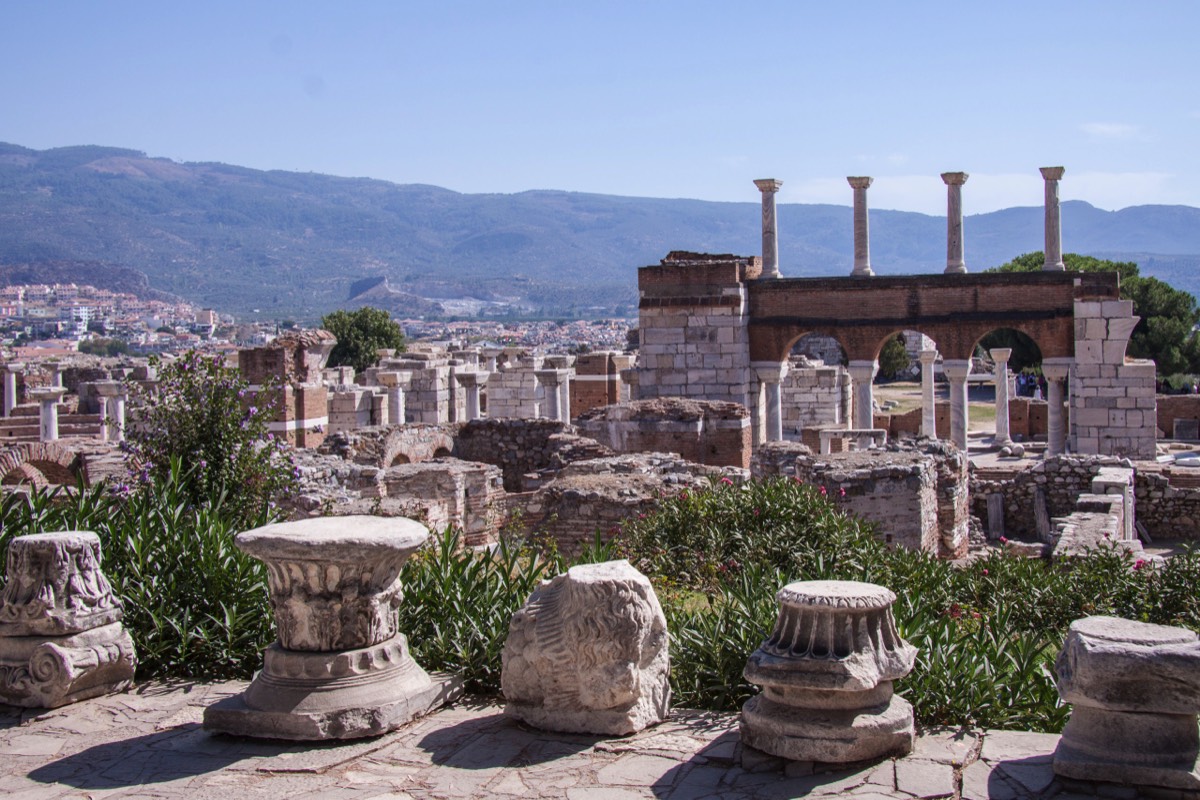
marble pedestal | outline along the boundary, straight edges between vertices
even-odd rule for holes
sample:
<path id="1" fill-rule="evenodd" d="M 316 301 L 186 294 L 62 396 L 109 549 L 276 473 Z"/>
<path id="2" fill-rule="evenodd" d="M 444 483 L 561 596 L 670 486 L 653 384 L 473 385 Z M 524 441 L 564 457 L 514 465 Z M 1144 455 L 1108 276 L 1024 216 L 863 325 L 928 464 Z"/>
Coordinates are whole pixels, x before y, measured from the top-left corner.
<path id="1" fill-rule="evenodd" d="M 839 581 L 812 581 L 789 584 L 778 593 L 781 610 L 771 637 L 752 654 L 743 673 L 748 681 L 763 687 L 763 693 L 750 699 L 743 708 L 740 728 L 743 741 L 751 747 L 789 760 L 844 763 L 909 753 L 916 738 L 912 705 L 893 693 L 893 681 L 907 674 L 913 666 L 917 650 L 900 638 L 890 610 L 896 596 L 886 588 L 866 583 Z"/>
<path id="2" fill-rule="evenodd" d="M 100 540 L 93 532 L 74 531 L 19 536 L 10 541 L 7 559 L 7 581 L 0 597 L 0 702 L 18 706 L 51 708 L 126 689 L 132 684 L 136 662 L 133 642 L 121 623 L 123 611 L 100 567 Z"/>
<path id="3" fill-rule="evenodd" d="M 410 656 L 405 636 L 397 630 L 397 608 L 400 596 L 400 571 L 405 561 L 428 537 L 427 529 L 412 520 L 363 516 L 322 518 L 272 525 L 237 535 L 236 546 L 266 563 L 279 640 L 264 652 L 264 666 L 243 694 L 214 704 L 204 711 L 205 729 L 249 737 L 307 740 L 346 739 L 384 734 L 460 695 L 462 682 L 452 676 L 430 677 Z"/>
<path id="4" fill-rule="evenodd" d="M 1151 786 L 1200 792 L 1200 637 L 1190 630 L 1096 615 L 1072 622 L 1063 649 L 1056 662 L 1057 683 L 1061 698 L 1073 706 L 1054 755 L 1053 770 L 1061 776 L 1080 780 L 1103 781 L 1139 787 Z"/>

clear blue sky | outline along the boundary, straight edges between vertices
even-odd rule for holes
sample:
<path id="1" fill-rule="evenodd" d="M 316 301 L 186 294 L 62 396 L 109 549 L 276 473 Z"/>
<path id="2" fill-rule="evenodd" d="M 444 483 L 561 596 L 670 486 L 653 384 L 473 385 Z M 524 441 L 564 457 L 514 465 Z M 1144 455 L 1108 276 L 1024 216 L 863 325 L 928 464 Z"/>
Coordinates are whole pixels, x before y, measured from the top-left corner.
<path id="1" fill-rule="evenodd" d="M 1066 165 L 1062 196 L 1111 209 L 1147 203 L 1200 205 L 1200 3 L 1190 0 L 1147 2 L 716 2 L 616 1 L 344 2 L 71 2 L 8 0 L 0 7 L 0 140 L 40 149 L 79 143 L 131 147 L 159 157 L 434 184 L 469 193 L 554 189 L 628 195 L 754 202 L 754 177 L 783 179 L 780 202 L 851 203 L 846 175 L 873 175 L 870 206 L 945 214 L 943 171 L 968 171 L 963 207 L 968 214 L 1043 201 L 1038 166 Z"/>

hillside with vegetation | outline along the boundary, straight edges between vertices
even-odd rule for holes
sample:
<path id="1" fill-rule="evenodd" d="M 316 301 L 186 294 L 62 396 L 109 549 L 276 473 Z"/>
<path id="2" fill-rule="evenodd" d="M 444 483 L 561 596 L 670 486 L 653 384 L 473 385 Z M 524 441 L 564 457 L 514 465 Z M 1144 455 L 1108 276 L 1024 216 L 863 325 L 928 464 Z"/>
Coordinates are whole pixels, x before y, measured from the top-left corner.
<path id="1" fill-rule="evenodd" d="M 43 264 L 73 265 L 105 275 L 144 273 L 147 287 L 238 314 L 313 320 L 339 307 L 353 307 L 351 286 L 385 278 L 398 312 L 435 313 L 466 307 L 490 313 L 522 312 L 555 316 L 597 316 L 633 313 L 636 307 L 636 270 L 675 249 L 752 254 L 760 251 L 758 195 L 747 177 L 747 203 L 623 197 L 555 191 L 470 195 L 426 185 L 400 185 L 372 179 L 253 169 L 214 163 L 180 163 L 125 149 L 82 145 L 41 151 L 0 143 L 0 278 L 36 275 Z M 1200 289 L 1200 208 L 1144 205 L 1110 213 L 1080 202 L 1064 203 L 1064 246 L 1071 251 L 1138 263 L 1144 273 L 1195 293 Z M 782 270 L 787 276 L 847 275 L 852 262 L 851 213 L 849 206 L 782 204 L 778 212 Z M 942 271 L 945 256 L 945 219 L 911 212 L 871 211 L 872 261 L 880 275 Z M 1042 209 L 1029 206 L 969 217 L 966 222 L 967 262 L 972 272 L 998 265 L 1042 245 Z"/>

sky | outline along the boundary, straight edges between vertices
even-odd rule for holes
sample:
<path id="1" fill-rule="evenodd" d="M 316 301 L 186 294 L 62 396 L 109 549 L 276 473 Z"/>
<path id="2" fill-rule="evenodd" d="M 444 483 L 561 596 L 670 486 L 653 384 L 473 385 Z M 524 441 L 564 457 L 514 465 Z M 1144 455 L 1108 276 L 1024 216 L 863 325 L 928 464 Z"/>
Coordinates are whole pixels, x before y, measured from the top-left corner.
<path id="1" fill-rule="evenodd" d="M 1200 61 L 1196 49 L 1200 4 L 1194 0 L 1005 2 L 722 2 L 654 0 L 478 0 L 318 2 L 170 2 L 6 0 L 0 8 L 0 140 L 37 149 L 85 144 L 133 148 L 157 157 L 438 185 L 464 193 L 509 193 L 538 189 L 737 202 L 758 201 L 754 178 L 780 178 L 779 203 L 852 203 L 846 175 L 870 175 L 869 206 L 945 215 L 947 194 L 939 173 L 965 170 L 964 213 L 1043 203 L 1040 166 L 1066 166 L 1059 195 L 1109 209 L 1146 204 L 1200 205 Z"/>

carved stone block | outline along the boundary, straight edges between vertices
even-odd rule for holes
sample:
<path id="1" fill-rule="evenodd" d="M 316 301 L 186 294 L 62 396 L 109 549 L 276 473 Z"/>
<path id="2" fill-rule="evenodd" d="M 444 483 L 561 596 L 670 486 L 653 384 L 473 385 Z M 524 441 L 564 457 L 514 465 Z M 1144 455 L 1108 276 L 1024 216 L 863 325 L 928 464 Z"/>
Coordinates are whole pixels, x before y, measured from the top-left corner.
<path id="1" fill-rule="evenodd" d="M 1073 621 L 1056 663 L 1057 683 L 1061 698 L 1074 706 L 1054 756 L 1054 771 L 1067 778 L 1200 791 L 1200 727 L 1200 637 L 1191 630 L 1099 616 Z"/>
<path id="2" fill-rule="evenodd" d="M 668 636 L 664 614 L 649 580 L 624 560 L 574 567 L 541 586 L 513 617 L 503 653 L 502 689 L 507 701 L 506 712 L 538 728 L 567 732 L 627 735 L 664 720 L 670 705 Z"/>
<path id="3" fill-rule="evenodd" d="M 743 707 L 740 728 L 744 743 L 769 754 L 792 760 L 843 763 L 909 753 L 916 738 L 912 706 L 893 692 L 893 681 L 911 671 L 917 651 L 899 636 L 890 610 L 896 596 L 886 588 L 866 583 L 843 581 L 814 581 L 791 583 L 778 592 L 780 612 L 772 635 L 750 657 L 744 672 L 747 681 L 763 686 L 763 693 L 750 699 Z"/>
<path id="4" fill-rule="evenodd" d="M 78 531 L 37 534 L 13 538 L 8 547 L 6 584 L 0 596 L 0 702 L 26 707 L 56 707 L 130 687 L 137 662 L 132 641 L 120 622 L 123 610 L 100 567 L 100 542 L 95 533 Z"/>
<path id="5" fill-rule="evenodd" d="M 461 694 L 461 680 L 448 676 L 430 677 L 410 656 L 406 637 L 398 631 L 397 608 L 401 598 L 400 572 L 406 559 L 429 537 L 423 525 L 407 519 L 353 516 L 320 518 L 272 525 L 237 535 L 236 546 L 267 564 L 270 596 L 280 638 L 265 651 L 263 668 L 243 694 L 223 700 L 205 709 L 204 728 L 242 736 L 303 740 L 347 739 L 384 734 Z"/>

